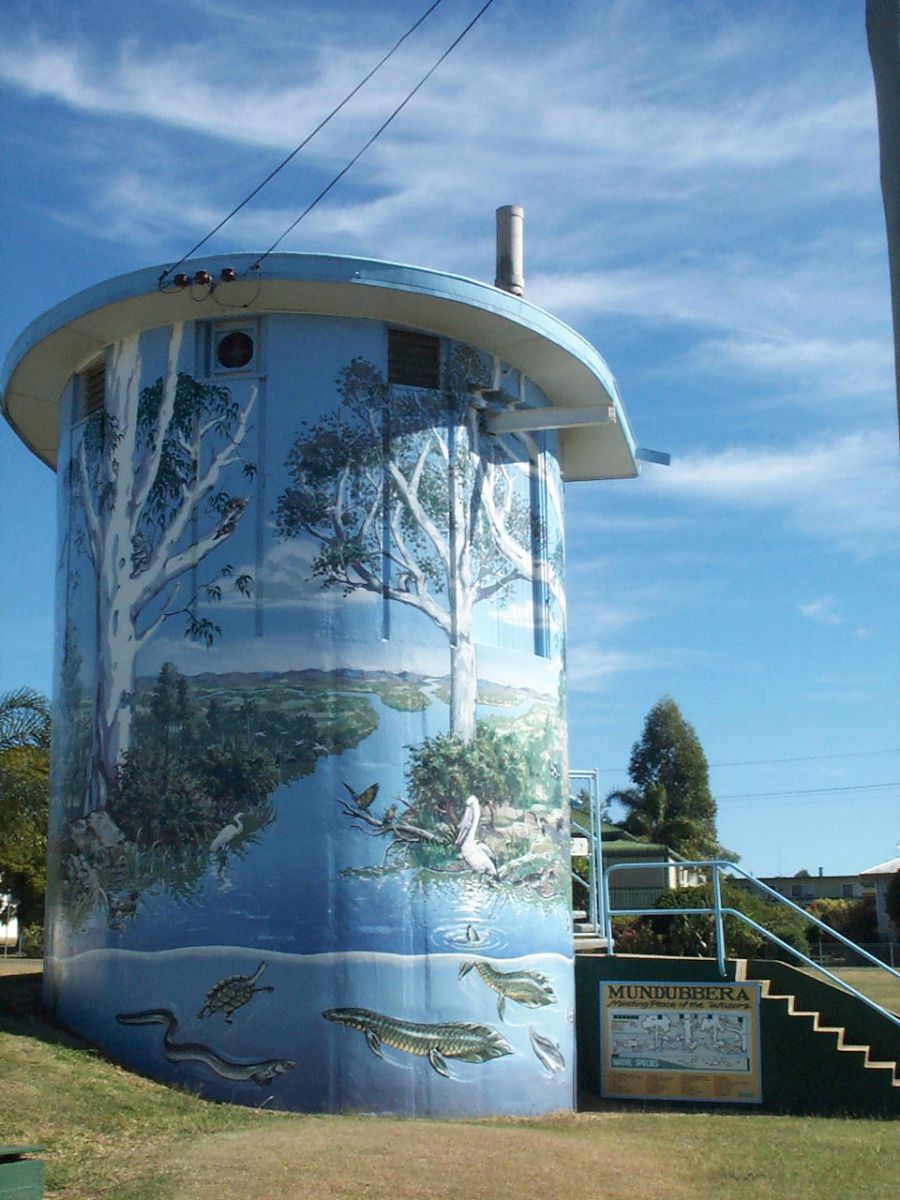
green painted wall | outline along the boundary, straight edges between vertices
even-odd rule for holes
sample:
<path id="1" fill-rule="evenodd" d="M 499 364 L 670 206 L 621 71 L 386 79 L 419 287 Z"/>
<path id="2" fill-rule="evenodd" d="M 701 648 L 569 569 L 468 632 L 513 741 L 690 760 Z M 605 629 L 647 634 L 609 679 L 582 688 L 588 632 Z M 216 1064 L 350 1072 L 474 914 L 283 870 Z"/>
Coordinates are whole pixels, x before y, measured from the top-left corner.
<path id="1" fill-rule="evenodd" d="M 900 1116 L 900 1087 L 892 1085 L 890 1072 L 863 1069 L 863 1054 L 837 1051 L 837 1035 L 815 1031 L 812 1017 L 791 1016 L 785 1000 L 763 998 L 760 1015 L 763 1105 L 747 1106 L 755 1110 L 826 1115 L 832 1114 Z M 706 959 L 623 956 L 577 955 L 576 960 L 576 1031 L 578 1054 L 578 1088 L 583 1097 L 600 1096 L 600 983 L 611 981 L 669 980 L 721 982 L 715 961 Z M 872 1045 L 872 1059 L 900 1061 L 900 1030 L 853 997 L 782 963 L 752 962 L 747 964 L 747 978 L 753 980 L 771 979 L 774 993 L 790 992 L 797 997 L 796 1008 L 821 1011 L 825 1024 L 846 1026 L 845 1043 Z M 726 961 L 726 979 L 735 980 L 737 962 Z"/>

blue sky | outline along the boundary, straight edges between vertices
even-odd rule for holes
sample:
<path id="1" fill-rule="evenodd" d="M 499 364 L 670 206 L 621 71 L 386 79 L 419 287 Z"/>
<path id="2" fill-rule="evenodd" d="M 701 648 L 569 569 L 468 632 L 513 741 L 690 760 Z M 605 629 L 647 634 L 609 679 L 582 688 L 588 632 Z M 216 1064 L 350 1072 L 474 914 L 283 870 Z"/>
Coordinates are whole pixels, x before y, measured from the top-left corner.
<path id="1" fill-rule="evenodd" d="M 625 785 L 629 751 L 653 702 L 669 693 L 695 727 L 709 759 L 722 839 L 754 873 L 854 872 L 895 856 L 900 836 L 900 689 L 897 623 L 900 499 L 886 248 L 879 185 L 874 99 L 861 0 L 644 2 L 495 0 L 480 24 L 350 174 L 280 247 L 393 259 L 493 280 L 493 209 L 512 202 L 526 207 L 526 297 L 567 321 L 596 345 L 614 371 L 639 443 L 673 453 L 671 468 L 646 466 L 640 480 L 573 485 L 567 490 L 571 766 L 599 768 L 603 790 Z M 0 308 L 0 346 L 5 352 L 28 321 L 73 292 L 113 275 L 180 257 L 337 103 L 427 5 L 399 0 L 379 6 L 341 0 L 157 0 L 153 3 L 7 0 L 0 68 L 5 303 Z M 3 490 L 0 691 L 26 684 L 50 691 L 53 633 L 54 479 L 3 424 L 0 435 Z M 265 249 L 372 132 L 481 5 L 475 0 L 446 0 L 389 66 L 208 248 L 218 251 Z"/>

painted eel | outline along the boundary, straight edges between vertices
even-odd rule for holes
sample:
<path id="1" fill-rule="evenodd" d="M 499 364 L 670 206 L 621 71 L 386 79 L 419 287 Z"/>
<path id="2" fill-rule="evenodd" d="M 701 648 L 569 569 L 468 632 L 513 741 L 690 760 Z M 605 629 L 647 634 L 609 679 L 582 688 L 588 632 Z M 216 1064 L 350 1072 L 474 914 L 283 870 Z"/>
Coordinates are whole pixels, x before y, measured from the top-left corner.
<path id="1" fill-rule="evenodd" d="M 538 1033 L 533 1027 L 529 1027 L 529 1032 L 532 1048 L 536 1056 L 541 1063 L 551 1074 L 565 1069 L 565 1059 L 558 1043 L 547 1037 Z"/>
<path id="2" fill-rule="evenodd" d="M 121 1013 L 116 1016 L 118 1022 L 125 1025 L 140 1025 L 161 1024 L 167 1026 L 163 1038 L 163 1053 L 168 1060 L 175 1063 L 196 1061 L 204 1064 L 223 1078 L 233 1081 L 249 1081 L 266 1087 L 276 1078 L 285 1072 L 294 1069 L 297 1063 L 286 1059 L 240 1062 L 224 1058 L 209 1047 L 199 1043 L 173 1041 L 179 1029 L 179 1021 L 169 1009 L 155 1009 L 129 1013 Z"/>
<path id="3" fill-rule="evenodd" d="M 417 1023 L 359 1008 L 340 1008 L 323 1011 L 322 1017 L 363 1033 L 370 1051 L 383 1059 L 382 1042 L 403 1052 L 427 1058 L 432 1067 L 439 1075 L 450 1078 L 444 1059 L 451 1058 L 474 1063 L 483 1062 L 513 1053 L 513 1049 L 498 1031 L 490 1027 L 472 1022 L 454 1022 L 430 1024 Z"/>
<path id="4" fill-rule="evenodd" d="M 458 975 L 461 979 L 474 968 L 487 986 L 498 993 L 498 1014 L 503 1020 L 506 1000 L 510 1000 L 531 1008 L 552 1004 L 557 1000 L 550 982 L 542 972 L 536 970 L 500 971 L 486 962 L 467 961 L 461 964 Z"/>

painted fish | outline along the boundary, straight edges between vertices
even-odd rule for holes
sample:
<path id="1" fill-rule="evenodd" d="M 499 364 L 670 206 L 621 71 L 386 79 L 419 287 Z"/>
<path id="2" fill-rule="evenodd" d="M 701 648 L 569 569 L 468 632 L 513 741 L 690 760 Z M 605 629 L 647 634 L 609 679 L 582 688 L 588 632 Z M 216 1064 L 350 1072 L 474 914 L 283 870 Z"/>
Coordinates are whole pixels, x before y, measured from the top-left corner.
<path id="1" fill-rule="evenodd" d="M 360 1008 L 340 1008 L 323 1011 L 323 1017 L 363 1033 L 370 1051 L 383 1059 L 382 1042 L 403 1052 L 427 1058 L 431 1066 L 439 1075 L 449 1078 L 445 1059 L 451 1058 L 474 1063 L 483 1062 L 513 1053 L 513 1049 L 498 1031 L 490 1027 L 472 1022 L 454 1022 L 430 1024 L 417 1023 Z"/>
<path id="2" fill-rule="evenodd" d="M 529 1027 L 529 1032 L 532 1048 L 536 1056 L 541 1063 L 551 1074 L 565 1069 L 565 1060 L 559 1044 L 551 1039 L 538 1033 L 533 1027 Z"/>
<path id="3" fill-rule="evenodd" d="M 140 1025 L 161 1024 L 166 1026 L 163 1042 L 163 1053 L 170 1062 L 201 1062 L 223 1078 L 233 1081 L 249 1081 L 265 1087 L 284 1072 L 295 1068 L 296 1063 L 285 1059 L 239 1062 L 225 1058 L 203 1044 L 190 1042 L 178 1043 L 173 1040 L 179 1029 L 179 1021 L 168 1008 L 117 1014 L 116 1018 L 119 1023 L 126 1025 Z"/>
<path id="4" fill-rule="evenodd" d="M 536 970 L 500 971 L 486 962 L 467 961 L 461 964 L 458 974 L 460 980 L 474 968 L 488 987 L 498 993 L 498 1015 L 503 1019 L 507 999 L 531 1008 L 552 1004 L 557 1000 L 550 982 L 544 974 Z"/>

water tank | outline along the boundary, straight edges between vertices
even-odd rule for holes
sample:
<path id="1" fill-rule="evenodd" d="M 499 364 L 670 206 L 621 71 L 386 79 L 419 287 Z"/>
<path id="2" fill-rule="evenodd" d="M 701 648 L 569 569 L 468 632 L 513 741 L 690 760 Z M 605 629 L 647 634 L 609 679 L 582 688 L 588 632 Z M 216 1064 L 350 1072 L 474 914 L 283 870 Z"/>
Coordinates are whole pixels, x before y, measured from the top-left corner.
<path id="1" fill-rule="evenodd" d="M 543 1113 L 571 1106 L 573 1095 L 573 978 L 564 664 L 563 483 L 635 474 L 634 447 L 610 372 L 595 350 L 564 324 L 507 291 L 440 272 L 344 257 L 272 255 L 258 271 L 241 255 L 187 263 L 180 285 L 159 284 L 159 267 L 110 280 L 76 296 L 33 323 L 11 351 L 3 381 L 5 413 L 26 443 L 58 473 L 59 525 L 51 835 L 45 989 L 56 1015 L 124 1064 L 219 1100 L 314 1112 L 362 1111 L 437 1116 Z"/>

